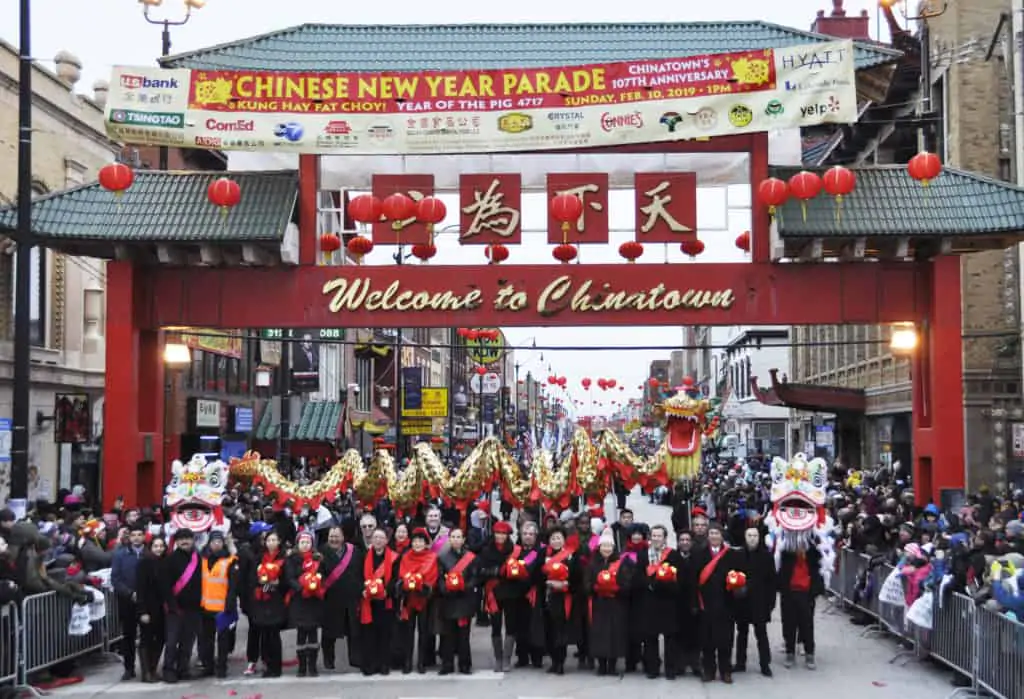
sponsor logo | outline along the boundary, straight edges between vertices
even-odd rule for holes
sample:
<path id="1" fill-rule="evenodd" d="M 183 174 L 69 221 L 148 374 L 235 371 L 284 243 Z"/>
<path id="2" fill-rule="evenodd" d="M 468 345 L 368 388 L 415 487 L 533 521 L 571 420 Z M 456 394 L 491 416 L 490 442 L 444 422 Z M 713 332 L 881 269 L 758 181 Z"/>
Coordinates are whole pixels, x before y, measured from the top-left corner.
<path id="1" fill-rule="evenodd" d="M 121 76 L 120 83 L 123 88 L 132 90 L 139 89 L 175 89 L 179 88 L 179 84 L 178 80 L 174 78 L 166 79 L 155 79 L 142 76 L 125 74 Z"/>
<path id="2" fill-rule="evenodd" d="M 734 127 L 741 128 L 749 126 L 753 119 L 753 113 L 751 109 L 743 104 L 735 105 L 729 110 L 728 115 L 729 121 Z"/>
<path id="3" fill-rule="evenodd" d="M 684 121 L 684 117 L 679 112 L 664 112 L 659 119 L 659 124 L 665 126 L 670 133 L 675 132 L 676 128 Z"/>
<path id="4" fill-rule="evenodd" d="M 699 128 L 706 130 L 714 128 L 717 124 L 718 115 L 711 107 L 704 107 L 693 114 L 694 120 Z"/>
<path id="5" fill-rule="evenodd" d="M 785 91 L 821 91 L 833 89 L 850 85 L 849 80 L 839 79 L 826 79 L 822 80 L 795 81 L 787 80 L 783 83 Z"/>
<path id="6" fill-rule="evenodd" d="M 834 96 L 830 96 L 826 102 L 801 107 L 801 117 L 806 118 L 820 117 L 840 112 L 840 101 Z"/>
<path id="7" fill-rule="evenodd" d="M 765 106 L 765 114 L 773 117 L 782 115 L 785 110 L 783 103 L 779 100 L 773 99 Z"/>
<path id="8" fill-rule="evenodd" d="M 531 116 L 521 113 L 511 113 L 501 116 L 498 120 L 498 127 L 500 131 L 511 134 L 519 134 L 533 129 L 533 120 Z"/>
<path id="9" fill-rule="evenodd" d="M 557 111 L 548 113 L 548 120 L 555 122 L 579 122 L 584 120 L 584 114 L 580 111 Z"/>
<path id="10" fill-rule="evenodd" d="M 630 129 L 640 129 L 644 127 L 643 115 L 638 111 L 627 114 L 620 114 L 616 115 L 606 112 L 601 116 L 601 127 L 603 131 L 608 132 L 623 128 Z"/>
<path id="11" fill-rule="evenodd" d="M 179 113 L 140 112 L 129 110 L 113 110 L 110 115 L 110 123 L 143 126 L 150 126 L 168 128 L 184 128 L 184 115 Z"/>
<path id="12" fill-rule="evenodd" d="M 372 125 L 367 131 L 369 137 L 373 140 L 380 142 L 390 139 L 393 135 L 393 130 L 388 124 Z"/>
<path id="13" fill-rule="evenodd" d="M 222 144 L 222 139 L 218 137 L 208 136 L 198 136 L 194 138 L 196 146 L 211 148 L 219 148 Z"/>
<path id="14" fill-rule="evenodd" d="M 809 50 L 805 52 L 785 55 L 781 56 L 781 67 L 786 70 L 802 70 L 812 73 L 818 72 L 828 66 L 842 63 L 846 60 L 847 52 L 846 48 L 835 48 L 822 50 Z"/>
<path id="15" fill-rule="evenodd" d="M 248 119 L 239 119 L 228 122 L 224 122 L 210 117 L 205 123 L 205 126 L 208 130 L 226 132 L 255 132 L 255 124 L 254 120 Z"/>
<path id="16" fill-rule="evenodd" d="M 288 122 L 276 125 L 274 129 L 274 136 L 281 139 L 284 139 L 292 143 L 300 142 L 304 134 L 304 128 L 299 122 Z"/>
<path id="17" fill-rule="evenodd" d="M 352 129 L 349 123 L 343 120 L 331 120 L 324 129 L 324 134 L 329 135 L 347 135 L 351 133 Z"/>

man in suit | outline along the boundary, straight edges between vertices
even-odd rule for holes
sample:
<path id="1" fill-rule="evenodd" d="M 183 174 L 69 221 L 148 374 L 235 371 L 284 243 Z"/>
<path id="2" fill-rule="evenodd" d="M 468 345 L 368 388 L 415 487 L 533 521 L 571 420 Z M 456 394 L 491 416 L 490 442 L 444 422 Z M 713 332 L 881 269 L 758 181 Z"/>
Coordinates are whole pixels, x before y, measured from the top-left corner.
<path id="1" fill-rule="evenodd" d="M 298 344 L 293 346 L 291 370 L 296 373 L 317 373 L 319 368 L 319 358 L 317 349 L 314 343 L 312 334 L 307 332 L 303 336 L 302 341 Z"/>
<path id="2" fill-rule="evenodd" d="M 728 589 L 726 581 L 729 571 L 742 571 L 744 562 L 741 552 L 731 549 L 725 542 L 722 528 L 717 524 L 710 524 L 707 533 L 707 546 L 693 554 L 695 568 L 698 578 L 698 602 L 701 610 L 700 629 L 703 663 L 703 682 L 714 681 L 717 672 L 725 684 L 732 684 L 731 658 L 734 638 L 735 608 L 734 592 Z"/>

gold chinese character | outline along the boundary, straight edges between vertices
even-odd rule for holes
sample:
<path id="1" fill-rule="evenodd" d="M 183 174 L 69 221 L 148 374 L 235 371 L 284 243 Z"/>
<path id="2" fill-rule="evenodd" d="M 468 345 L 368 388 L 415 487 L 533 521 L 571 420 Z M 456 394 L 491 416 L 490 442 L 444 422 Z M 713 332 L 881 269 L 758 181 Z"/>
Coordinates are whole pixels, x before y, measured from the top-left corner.
<path id="1" fill-rule="evenodd" d="M 507 238 L 513 235 L 518 225 L 520 218 L 520 212 L 512 207 L 503 206 L 504 194 L 499 191 L 501 183 L 496 177 L 491 183 L 486 192 L 482 193 L 478 190 L 474 191 L 474 202 L 468 206 L 461 208 L 464 214 L 473 216 L 472 223 L 460 234 L 462 239 L 474 237 L 486 231 L 490 231 L 500 237 Z"/>
<path id="2" fill-rule="evenodd" d="M 567 194 L 579 197 L 584 206 L 588 206 L 595 211 L 603 211 L 603 204 L 599 201 L 587 201 L 587 194 L 598 194 L 601 187 L 597 184 L 585 184 L 562 190 L 557 190 L 554 195 L 559 196 Z M 576 222 L 576 231 L 580 233 L 584 232 L 585 226 L 585 208 Z"/>
<path id="3" fill-rule="evenodd" d="M 640 208 L 640 212 L 648 216 L 641 227 L 641 233 L 649 233 L 653 228 L 659 219 L 663 220 L 670 230 L 677 233 L 692 232 L 692 229 L 682 224 L 669 213 L 666 207 L 672 200 L 672 194 L 663 196 L 660 194 L 670 187 L 670 182 L 664 181 L 652 189 L 643 193 L 652 201 L 648 205 Z"/>

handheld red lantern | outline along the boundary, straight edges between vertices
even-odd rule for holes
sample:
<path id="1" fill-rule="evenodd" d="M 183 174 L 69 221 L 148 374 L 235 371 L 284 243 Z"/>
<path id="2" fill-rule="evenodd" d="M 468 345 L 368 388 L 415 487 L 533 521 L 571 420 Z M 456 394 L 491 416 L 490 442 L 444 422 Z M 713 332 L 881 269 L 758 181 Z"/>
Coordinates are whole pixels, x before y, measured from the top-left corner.
<path id="1" fill-rule="evenodd" d="M 240 203 L 241 195 L 240 187 L 235 181 L 225 177 L 221 177 L 213 181 L 209 186 L 207 192 L 208 200 L 215 205 L 221 208 L 222 214 L 226 215 L 229 210 Z"/>
<path id="2" fill-rule="evenodd" d="M 427 262 L 437 254 L 437 247 L 432 243 L 421 243 L 413 246 L 412 250 L 412 254 L 423 262 Z"/>
<path id="3" fill-rule="evenodd" d="M 134 173 L 132 169 L 123 163 L 114 162 L 107 165 L 101 168 L 98 174 L 98 180 L 101 187 L 113 193 L 116 198 L 120 198 L 127 189 L 130 188 L 134 181 Z"/>
<path id="4" fill-rule="evenodd" d="M 635 241 L 628 241 L 619 246 L 619 254 L 630 263 L 635 263 L 636 259 L 640 258 L 644 251 L 642 243 Z"/>
<path id="5" fill-rule="evenodd" d="M 822 178 L 823 189 L 830 195 L 834 197 L 836 202 L 836 221 L 840 221 L 843 197 L 847 196 L 854 191 L 856 184 L 856 175 L 849 169 L 840 165 L 836 165 L 825 172 Z"/>
<path id="6" fill-rule="evenodd" d="M 570 194 L 561 194 L 554 197 L 551 201 L 549 207 L 552 218 L 561 223 L 561 227 L 563 235 L 563 244 L 568 242 L 568 233 L 573 222 L 577 221 L 583 213 L 583 203 L 580 197 Z"/>
<path id="7" fill-rule="evenodd" d="M 487 372 L 487 371 L 486 367 L 482 366 L 477 366 L 476 368 L 476 372 L 480 377 L 484 376 Z"/>
<path id="8" fill-rule="evenodd" d="M 703 253 L 705 249 L 705 243 L 698 239 L 697 239 L 683 241 L 680 245 L 680 250 L 685 254 L 693 258 Z"/>
<path id="9" fill-rule="evenodd" d="M 504 261 L 507 260 L 510 254 L 508 247 L 500 243 L 488 245 L 485 249 L 485 255 L 491 264 L 499 264 Z"/>
<path id="10" fill-rule="evenodd" d="M 938 177 L 942 171 L 942 165 L 941 161 L 937 155 L 926 151 L 922 151 L 916 155 L 909 161 L 907 166 L 908 172 L 912 178 L 921 182 L 923 187 L 927 187 L 931 181 Z"/>
<path id="11" fill-rule="evenodd" d="M 373 241 L 365 236 L 356 235 L 347 242 L 347 251 L 354 257 L 357 264 L 361 264 L 364 257 L 372 251 L 374 247 Z"/>
<path id="12" fill-rule="evenodd" d="M 747 580 L 744 572 L 735 570 L 730 570 L 726 576 L 726 589 L 729 591 L 734 591 L 739 590 L 745 587 Z"/>
<path id="13" fill-rule="evenodd" d="M 577 252 L 576 247 L 570 244 L 564 243 L 555 247 L 552 254 L 555 259 L 558 260 L 564 264 L 567 264 L 577 257 Z"/>
<path id="14" fill-rule="evenodd" d="M 769 214 L 774 217 L 777 208 L 783 205 L 789 198 L 789 188 L 786 182 L 778 178 L 770 177 L 761 182 L 758 187 L 758 199 L 769 207 Z"/>
<path id="15" fill-rule="evenodd" d="M 368 225 L 376 222 L 380 220 L 382 213 L 382 205 L 380 200 L 372 195 L 368 194 L 364 194 L 356 197 L 349 201 L 347 208 L 347 213 L 352 220 L 360 224 L 364 228 Z"/>
<path id="16" fill-rule="evenodd" d="M 391 226 L 394 231 L 398 232 L 402 230 L 407 220 L 416 218 L 416 204 L 411 198 L 404 194 L 400 193 L 394 193 L 385 198 L 381 204 L 383 217 L 391 222 Z"/>
<path id="17" fill-rule="evenodd" d="M 801 202 L 801 208 L 803 220 L 806 221 L 807 215 L 806 202 L 818 195 L 822 188 L 822 183 L 821 179 L 817 174 L 807 171 L 801 171 L 791 177 L 788 183 L 790 193 Z"/>
<path id="18" fill-rule="evenodd" d="M 751 246 L 751 235 L 749 231 L 743 231 L 735 240 L 736 247 L 745 252 L 750 252 Z"/>

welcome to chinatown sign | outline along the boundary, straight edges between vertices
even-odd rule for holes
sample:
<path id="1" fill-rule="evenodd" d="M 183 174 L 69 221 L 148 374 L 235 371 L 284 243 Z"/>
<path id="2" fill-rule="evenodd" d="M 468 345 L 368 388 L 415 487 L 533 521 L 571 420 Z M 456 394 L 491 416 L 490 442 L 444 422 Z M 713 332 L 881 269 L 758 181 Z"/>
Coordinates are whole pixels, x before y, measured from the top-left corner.
<path id="1" fill-rule="evenodd" d="M 126 143 L 235 150 L 281 150 L 299 153 L 379 155 L 383 154 L 452 153 L 567 149 L 670 141 L 857 121 L 853 41 L 839 41 L 779 49 L 577 66 L 502 70 L 368 73 L 172 70 L 138 67 L 115 67 L 106 114 L 108 135 Z"/>

